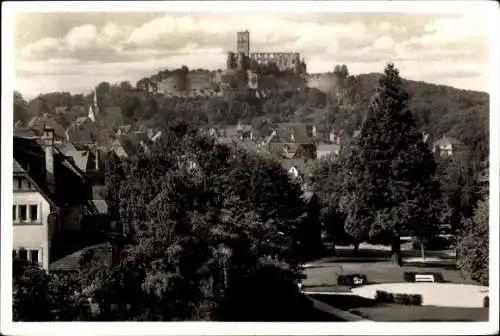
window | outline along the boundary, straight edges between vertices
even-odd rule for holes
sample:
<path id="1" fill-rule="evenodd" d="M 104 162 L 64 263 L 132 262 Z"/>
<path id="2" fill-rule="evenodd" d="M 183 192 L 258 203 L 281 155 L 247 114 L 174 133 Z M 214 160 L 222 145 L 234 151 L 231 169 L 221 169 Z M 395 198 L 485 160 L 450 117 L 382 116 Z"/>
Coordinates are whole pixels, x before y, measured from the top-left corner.
<path id="1" fill-rule="evenodd" d="M 30 259 L 33 263 L 34 262 L 38 263 L 39 261 L 39 254 L 38 250 L 30 250 Z"/>
<path id="2" fill-rule="evenodd" d="M 20 205 L 19 208 L 19 219 L 22 221 L 26 221 L 27 219 L 27 206 L 25 205 Z"/>
<path id="3" fill-rule="evenodd" d="M 26 178 L 21 178 L 22 182 L 22 188 L 20 189 L 25 190 L 29 190 L 31 188 L 31 184 L 29 180 Z"/>
<path id="4" fill-rule="evenodd" d="M 13 184 L 13 188 L 16 190 L 20 190 L 22 187 L 22 178 L 20 177 L 14 177 Z"/>
<path id="5" fill-rule="evenodd" d="M 28 260 L 27 257 L 27 251 L 24 249 L 20 249 L 19 252 L 19 259 L 24 260 Z"/>
<path id="6" fill-rule="evenodd" d="M 13 221 L 16 221 L 17 219 L 17 206 L 15 205 L 13 205 L 12 210 Z"/>
<path id="7" fill-rule="evenodd" d="M 37 221 L 38 219 L 38 206 L 36 205 L 30 205 L 30 220 L 33 221 Z"/>

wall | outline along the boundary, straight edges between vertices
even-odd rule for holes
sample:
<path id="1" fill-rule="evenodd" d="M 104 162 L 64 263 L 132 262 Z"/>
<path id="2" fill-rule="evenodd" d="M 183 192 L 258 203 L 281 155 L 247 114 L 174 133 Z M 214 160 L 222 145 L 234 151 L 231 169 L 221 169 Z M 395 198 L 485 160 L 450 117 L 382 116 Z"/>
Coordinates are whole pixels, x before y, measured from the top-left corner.
<path id="1" fill-rule="evenodd" d="M 172 75 L 168 77 L 161 81 L 158 85 L 158 93 L 169 95 L 176 95 L 182 92 L 187 92 L 207 90 L 213 90 L 215 87 L 215 74 L 210 71 L 194 71 L 187 74 L 186 78 L 179 78 L 180 74 Z M 186 90 L 182 90 L 182 86 L 181 83 L 185 79 L 185 86 Z"/>
<path id="2" fill-rule="evenodd" d="M 50 249 L 48 222 L 47 218 L 50 212 L 50 205 L 39 192 L 13 192 L 13 205 L 22 205 L 39 204 L 39 210 L 38 208 L 40 223 L 38 224 L 13 224 L 13 249 L 19 250 L 18 249 L 23 248 L 27 250 L 32 249 L 40 249 L 39 256 L 42 261 L 42 266 L 46 269 L 48 269 L 49 263 L 49 247 Z"/>
<path id="3" fill-rule="evenodd" d="M 283 71 L 289 69 L 295 69 L 296 62 L 300 62 L 300 55 L 297 53 L 291 53 L 283 52 L 271 53 L 260 52 L 256 53 L 250 53 L 250 59 L 260 64 L 268 64 L 275 63 L 280 71 Z"/>

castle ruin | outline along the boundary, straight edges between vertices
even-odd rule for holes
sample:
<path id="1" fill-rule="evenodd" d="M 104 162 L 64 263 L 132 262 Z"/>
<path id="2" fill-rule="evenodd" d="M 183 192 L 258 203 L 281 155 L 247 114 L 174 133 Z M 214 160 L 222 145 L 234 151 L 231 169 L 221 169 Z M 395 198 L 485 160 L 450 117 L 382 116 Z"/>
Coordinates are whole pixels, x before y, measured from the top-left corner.
<path id="1" fill-rule="evenodd" d="M 279 71 L 292 71 L 297 74 L 301 75 L 305 75 L 306 71 L 306 65 L 304 59 L 300 60 L 300 54 L 295 52 L 250 52 L 250 35 L 249 31 L 237 32 L 237 52 L 228 52 L 226 64 L 227 70 L 250 70 L 261 65 L 268 65 L 275 64 Z"/>

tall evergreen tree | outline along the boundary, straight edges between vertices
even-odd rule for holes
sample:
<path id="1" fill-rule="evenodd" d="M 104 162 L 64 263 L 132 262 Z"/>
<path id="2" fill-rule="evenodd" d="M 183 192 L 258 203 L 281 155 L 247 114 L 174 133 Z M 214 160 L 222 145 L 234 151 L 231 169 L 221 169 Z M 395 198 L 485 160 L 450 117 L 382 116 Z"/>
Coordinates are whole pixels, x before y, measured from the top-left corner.
<path id="1" fill-rule="evenodd" d="M 384 74 L 372 99 L 358 139 L 346 166 L 346 194 L 340 203 L 346 215 L 345 227 L 347 232 L 355 237 L 375 236 L 381 233 L 389 233 L 393 262 L 402 265 L 400 242 L 400 231 L 405 228 L 415 235 L 424 238 L 433 234 L 433 227 L 437 221 L 434 200 L 439 199 L 439 189 L 434 177 L 436 166 L 433 155 L 423 142 L 422 136 L 417 129 L 412 115 L 408 108 L 408 96 L 402 87 L 402 81 L 398 71 L 392 63 L 385 67 Z"/>

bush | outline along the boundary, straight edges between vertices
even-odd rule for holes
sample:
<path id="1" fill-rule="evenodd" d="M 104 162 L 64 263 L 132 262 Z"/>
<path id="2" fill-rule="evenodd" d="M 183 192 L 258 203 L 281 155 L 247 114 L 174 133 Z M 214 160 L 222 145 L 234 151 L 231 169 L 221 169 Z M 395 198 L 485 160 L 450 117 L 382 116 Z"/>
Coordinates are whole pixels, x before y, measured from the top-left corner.
<path id="1" fill-rule="evenodd" d="M 346 275 L 339 275 L 337 278 L 337 284 L 340 285 L 353 287 L 365 285 L 367 284 L 367 279 L 366 275 L 358 274 L 348 274 Z"/>
<path id="2" fill-rule="evenodd" d="M 383 291 L 376 291 L 375 301 L 382 303 L 393 303 L 405 305 L 414 305 L 418 306 L 422 305 L 423 300 L 421 294 L 398 294 L 400 293 L 395 294 Z"/>
<path id="3" fill-rule="evenodd" d="M 483 299 L 483 307 L 485 308 L 489 308 L 489 296 L 485 296 Z"/>
<path id="4" fill-rule="evenodd" d="M 377 290 L 376 293 L 375 297 L 375 301 L 383 303 L 390 303 L 394 302 L 394 298 L 393 294 L 388 292 Z"/>
<path id="5" fill-rule="evenodd" d="M 404 272 L 403 277 L 405 282 L 415 282 L 415 278 L 416 274 L 423 275 L 433 275 L 434 277 L 435 282 L 444 282 L 444 278 L 442 274 L 443 273 L 437 272 Z"/>
<path id="6" fill-rule="evenodd" d="M 434 236 L 424 241 L 424 248 L 427 250 L 439 250 L 448 249 L 452 243 L 451 239 L 445 237 L 439 236 Z M 412 240 L 412 246 L 414 250 L 420 250 L 421 248 L 420 244 L 422 240 L 418 237 L 413 237 Z"/>

